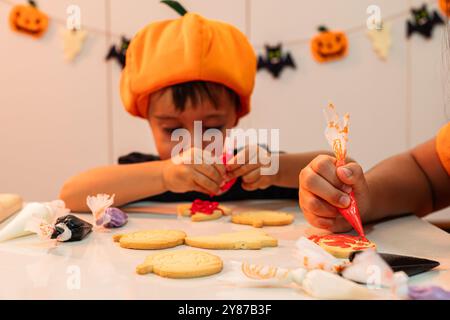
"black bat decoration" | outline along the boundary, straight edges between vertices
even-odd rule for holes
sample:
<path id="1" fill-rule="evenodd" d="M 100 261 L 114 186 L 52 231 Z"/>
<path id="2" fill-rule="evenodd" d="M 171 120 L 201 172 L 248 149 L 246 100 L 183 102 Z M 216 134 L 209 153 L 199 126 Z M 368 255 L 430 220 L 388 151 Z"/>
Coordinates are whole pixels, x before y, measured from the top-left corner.
<path id="1" fill-rule="evenodd" d="M 410 9 L 413 16 L 413 20 L 407 21 L 407 37 L 410 38 L 413 33 L 417 33 L 428 39 L 431 38 L 433 30 L 436 25 L 444 24 L 443 20 L 436 11 L 431 12 L 427 10 L 427 6 L 425 3 L 421 8 L 415 9 Z"/>
<path id="2" fill-rule="evenodd" d="M 131 40 L 127 39 L 126 37 L 122 37 L 121 44 L 118 46 L 112 45 L 108 54 L 106 57 L 107 62 L 108 61 L 112 59 L 115 59 L 121 65 L 122 69 L 125 67 L 126 61 L 126 53 L 129 46 Z"/>
<path id="3" fill-rule="evenodd" d="M 260 70 L 265 68 L 271 73 L 274 78 L 278 78 L 285 67 L 291 67 L 296 70 L 296 65 L 293 59 L 289 53 L 283 54 L 282 45 L 280 44 L 276 46 L 271 46 L 267 45 L 265 46 L 266 52 L 265 57 L 261 56 L 258 57 L 258 64 L 257 68 Z"/>

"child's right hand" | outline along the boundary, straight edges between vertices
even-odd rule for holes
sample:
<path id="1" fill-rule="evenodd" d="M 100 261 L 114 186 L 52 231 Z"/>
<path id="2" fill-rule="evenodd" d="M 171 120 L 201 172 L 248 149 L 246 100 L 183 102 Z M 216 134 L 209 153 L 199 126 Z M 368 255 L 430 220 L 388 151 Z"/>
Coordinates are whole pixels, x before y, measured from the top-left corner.
<path id="1" fill-rule="evenodd" d="M 356 163 L 352 162 L 340 167 L 336 168 L 336 158 L 325 155 L 320 155 L 314 159 L 311 163 L 302 170 L 299 177 L 300 192 L 300 205 L 305 217 L 310 224 L 316 227 L 329 230 L 333 232 L 345 232 L 351 230 L 351 226 L 339 212 L 336 208 L 347 208 L 350 202 L 349 194 L 353 189 L 361 216 L 363 222 L 369 220 L 367 214 L 370 207 L 370 200 L 368 188 L 362 168 Z"/>
<path id="2" fill-rule="evenodd" d="M 210 154 L 200 149 L 191 148 L 175 159 L 170 159 L 165 161 L 163 169 L 163 182 L 168 191 L 179 193 L 194 191 L 201 192 L 207 194 L 219 194 L 221 186 L 225 183 L 226 170 L 224 165 L 216 163 Z M 200 159 L 202 164 L 195 164 L 194 160 L 196 157 Z"/>

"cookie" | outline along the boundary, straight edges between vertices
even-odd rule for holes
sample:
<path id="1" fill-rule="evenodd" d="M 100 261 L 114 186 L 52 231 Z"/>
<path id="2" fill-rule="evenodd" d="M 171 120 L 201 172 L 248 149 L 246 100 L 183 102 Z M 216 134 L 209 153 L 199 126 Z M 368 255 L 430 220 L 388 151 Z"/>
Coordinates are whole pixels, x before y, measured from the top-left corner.
<path id="1" fill-rule="evenodd" d="M 278 241 L 264 232 L 257 230 L 248 230 L 244 231 L 206 236 L 186 237 L 185 244 L 189 246 L 207 249 L 225 250 L 254 249 L 260 249 L 264 247 L 275 247 L 278 245 Z"/>
<path id="2" fill-rule="evenodd" d="M 283 212 L 275 211 L 249 211 L 236 214 L 232 216 L 231 221 L 236 224 L 252 225 L 253 227 L 260 228 L 264 226 L 280 226 L 287 225 L 291 224 L 294 220 L 294 215 Z"/>
<path id="3" fill-rule="evenodd" d="M 231 215 L 232 212 L 231 209 L 213 202 L 196 200 L 193 204 L 183 204 L 177 206 L 177 214 L 183 216 L 188 217 L 190 216 L 192 221 L 199 222 L 219 219 L 224 215 Z M 206 210 L 200 208 L 207 207 L 204 203 L 211 205 L 217 204 L 216 209 Z M 204 210 L 209 212 L 196 211 L 193 215 L 192 210 L 193 206 L 199 208 L 199 210 Z M 201 205 L 195 206 L 196 203 Z M 214 208 L 215 206 L 210 207 L 208 208 Z"/>
<path id="4" fill-rule="evenodd" d="M 150 230 L 146 231 L 139 231 L 126 234 L 117 234 L 113 236 L 113 240 L 119 243 L 122 248 L 135 249 L 141 250 L 152 249 L 162 249 L 174 247 L 183 244 L 185 239 L 186 235 L 183 231 L 175 230 Z"/>
<path id="5" fill-rule="evenodd" d="M 331 235 L 316 236 L 312 236 L 308 238 L 320 246 L 325 250 L 337 258 L 346 259 L 350 256 L 350 254 L 356 251 L 360 251 L 368 249 L 376 249 L 375 243 L 361 237 L 342 234 L 329 234 Z"/>
<path id="6" fill-rule="evenodd" d="M 155 254 L 147 257 L 144 263 L 136 267 L 136 272 L 141 275 L 151 273 L 157 274 L 162 277 L 179 279 L 186 278 L 194 278 L 212 275 L 220 272 L 223 267 L 223 263 L 220 257 L 203 251 L 191 250 L 180 250 L 176 251 L 168 251 Z"/>
<path id="7" fill-rule="evenodd" d="M 0 194 L 0 222 L 4 221 L 5 220 L 12 215 L 22 209 L 23 204 L 23 200 L 22 199 L 19 195 L 13 194 Z"/>

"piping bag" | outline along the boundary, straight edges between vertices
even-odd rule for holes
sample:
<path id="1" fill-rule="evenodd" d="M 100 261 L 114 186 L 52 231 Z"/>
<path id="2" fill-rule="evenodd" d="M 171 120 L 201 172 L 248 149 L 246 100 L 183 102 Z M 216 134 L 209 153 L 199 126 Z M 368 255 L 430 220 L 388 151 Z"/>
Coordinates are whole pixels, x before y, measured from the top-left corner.
<path id="1" fill-rule="evenodd" d="M 225 140 L 224 146 L 224 150 L 221 161 L 225 166 L 234 156 L 234 153 L 232 147 L 231 149 L 230 139 L 227 137 Z M 236 183 L 237 179 L 238 178 L 234 178 L 234 179 L 228 181 L 221 187 L 219 192 L 217 195 L 219 195 L 220 195 L 226 192 Z M 214 197 L 217 194 L 210 194 L 210 197 Z"/>
<path id="2" fill-rule="evenodd" d="M 333 149 L 337 161 L 336 166 L 339 167 L 345 165 L 345 160 L 347 152 L 346 145 L 348 141 L 349 123 L 349 114 L 344 115 L 343 119 L 339 117 L 334 106 L 331 102 L 324 111 L 325 117 L 327 122 L 327 126 L 325 131 L 325 135 L 328 142 Z M 337 208 L 340 213 L 350 224 L 357 232 L 359 236 L 365 239 L 365 234 L 363 229 L 359 211 L 355 196 L 353 190 L 352 190 L 349 195 L 351 201 L 349 207 L 343 209 L 341 208 Z"/>

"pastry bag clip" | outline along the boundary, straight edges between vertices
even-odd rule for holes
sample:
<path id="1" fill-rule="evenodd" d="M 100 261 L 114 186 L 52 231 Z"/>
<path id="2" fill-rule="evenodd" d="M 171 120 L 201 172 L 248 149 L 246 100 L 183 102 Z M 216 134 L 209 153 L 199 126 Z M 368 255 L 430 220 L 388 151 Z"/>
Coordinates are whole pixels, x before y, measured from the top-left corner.
<path id="1" fill-rule="evenodd" d="M 331 102 L 324 111 L 327 122 L 327 126 L 325 131 L 325 135 L 336 156 L 337 161 L 336 166 L 339 167 L 345 165 L 345 160 L 347 152 L 346 144 L 348 140 L 349 116 L 347 113 L 343 118 L 339 118 L 334 106 Z M 350 204 L 346 209 L 338 208 L 338 210 L 341 214 L 357 232 L 362 238 L 365 238 L 365 234 L 362 225 L 359 210 L 353 190 L 349 193 L 350 200 Z"/>

